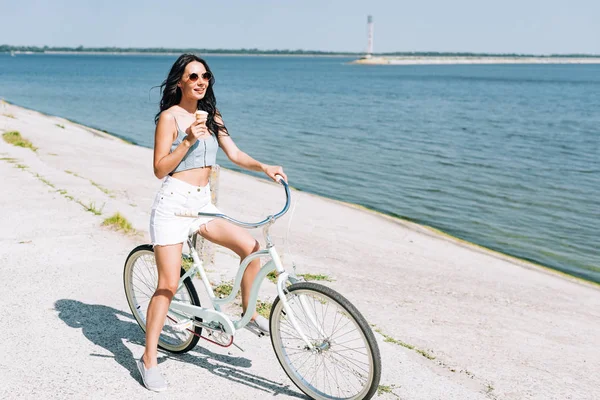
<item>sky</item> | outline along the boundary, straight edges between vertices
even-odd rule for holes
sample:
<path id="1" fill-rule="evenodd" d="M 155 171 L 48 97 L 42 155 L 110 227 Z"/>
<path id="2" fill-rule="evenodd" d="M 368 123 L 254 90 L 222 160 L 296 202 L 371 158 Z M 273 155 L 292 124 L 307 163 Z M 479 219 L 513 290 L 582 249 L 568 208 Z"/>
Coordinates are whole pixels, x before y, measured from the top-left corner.
<path id="1" fill-rule="evenodd" d="M 364 52 L 367 47 L 367 16 L 372 14 L 374 22 L 374 52 L 417 51 L 540 54 L 560 54 L 573 53 L 600 54 L 600 0 L 594 0 L 486 0 L 422 0 L 418 1 L 386 0 L 213 0 L 209 1 L 147 0 L 0 0 L 0 44 L 17 45 L 88 47 L 149 47 L 227 49 L 256 48 L 264 50 L 277 49 Z"/>

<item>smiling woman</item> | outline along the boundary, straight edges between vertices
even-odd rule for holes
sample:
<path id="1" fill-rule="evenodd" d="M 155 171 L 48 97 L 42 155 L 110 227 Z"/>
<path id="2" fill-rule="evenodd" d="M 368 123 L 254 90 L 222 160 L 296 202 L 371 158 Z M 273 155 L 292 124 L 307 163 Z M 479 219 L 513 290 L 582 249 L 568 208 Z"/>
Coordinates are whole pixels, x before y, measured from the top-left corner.
<path id="1" fill-rule="evenodd" d="M 148 307 L 146 321 L 146 346 L 144 354 L 138 362 L 138 367 L 146 388 L 155 391 L 167 390 L 166 382 L 157 369 L 157 352 L 158 340 L 165 321 L 170 303 L 178 288 L 183 244 L 191 232 L 197 232 L 207 239 L 232 250 L 242 259 L 259 249 L 259 244 L 246 230 L 227 221 L 204 217 L 192 219 L 174 215 L 183 210 L 194 212 L 220 213 L 211 202 L 209 179 L 212 166 L 216 164 L 217 151 L 220 146 L 232 162 L 248 170 L 261 171 L 274 180 L 287 179 L 282 167 L 263 164 L 240 150 L 232 140 L 217 107 L 213 87 L 215 79 L 207 63 L 202 59 L 192 54 L 183 54 L 176 60 L 161 87 L 162 95 L 160 109 L 155 118 L 156 123 L 153 166 L 156 177 L 165 180 L 155 197 L 152 208 L 150 222 L 150 233 L 159 276 L 158 285 Z M 260 259 L 255 259 L 246 268 L 241 284 L 243 311 L 248 307 L 251 286 L 260 268 Z M 267 319 L 255 313 L 247 326 L 269 335 L 269 324 Z"/>

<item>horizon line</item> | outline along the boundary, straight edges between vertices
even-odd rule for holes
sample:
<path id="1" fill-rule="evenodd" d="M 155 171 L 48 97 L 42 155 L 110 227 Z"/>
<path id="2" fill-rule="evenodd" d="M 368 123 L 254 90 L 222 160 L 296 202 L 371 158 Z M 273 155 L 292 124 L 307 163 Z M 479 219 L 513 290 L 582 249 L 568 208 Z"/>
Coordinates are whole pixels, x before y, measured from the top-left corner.
<path id="1" fill-rule="evenodd" d="M 154 47 L 132 47 L 100 46 L 88 47 L 80 45 L 78 46 L 42 46 L 22 45 L 18 46 L 5 44 L 0 44 L 0 52 L 22 51 L 43 53 L 49 51 L 90 52 L 111 52 L 172 53 L 199 52 L 200 53 L 241 53 L 264 54 L 299 54 L 348 55 L 354 56 L 367 54 L 366 52 L 348 51 L 338 51 L 291 49 L 228 48 L 230 49 L 220 48 L 211 49 L 205 48 L 194 48 L 190 47 L 182 48 Z M 390 51 L 388 52 L 374 52 L 370 54 L 374 56 L 398 55 L 437 56 L 444 55 L 461 56 L 534 57 L 600 57 L 600 54 L 586 53 L 554 53 L 542 54 L 511 52 L 484 52 L 462 51 Z"/>

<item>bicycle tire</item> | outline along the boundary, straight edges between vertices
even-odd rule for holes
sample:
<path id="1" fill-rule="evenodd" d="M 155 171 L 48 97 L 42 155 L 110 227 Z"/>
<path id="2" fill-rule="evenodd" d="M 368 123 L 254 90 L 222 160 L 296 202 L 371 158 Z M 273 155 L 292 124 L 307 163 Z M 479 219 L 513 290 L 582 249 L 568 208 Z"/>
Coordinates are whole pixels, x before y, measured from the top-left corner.
<path id="1" fill-rule="evenodd" d="M 280 364 L 293 383 L 304 393 L 314 399 L 369 399 L 376 393 L 381 375 L 381 357 L 375 337 L 367 322 L 357 309 L 344 297 L 332 289 L 322 285 L 310 282 L 300 282 L 286 288 L 286 299 L 299 325 L 306 324 L 301 328 L 315 348 L 311 351 L 299 336 L 292 336 L 297 332 L 286 317 L 285 311 L 279 297 L 273 302 L 270 317 L 271 343 Z M 319 322 L 319 315 L 324 315 L 329 309 L 329 302 L 334 303 L 340 310 L 335 313 L 332 321 L 324 316 Z M 357 333 L 357 338 L 349 340 L 349 336 L 341 338 L 353 332 L 341 333 L 341 329 L 351 323 Z M 364 342 L 365 354 L 351 347 L 350 343 L 358 341 Z M 329 360 L 334 367 L 341 366 L 344 372 L 338 375 L 336 371 L 331 372 L 326 364 Z M 319 387 L 319 372 L 323 365 L 323 386 Z M 304 365 L 314 365 L 316 370 L 308 368 L 307 372 L 301 372 Z M 358 377 L 361 371 L 357 370 L 362 370 L 368 373 L 364 381 Z M 313 374 L 316 384 L 309 380 L 309 374 Z M 357 378 L 358 388 L 354 386 L 352 377 Z M 341 324 L 343 317 L 348 317 L 349 322 Z M 336 381 L 327 384 L 327 376 Z M 327 385 L 330 391 L 338 394 L 327 393 Z M 307 296 L 303 302 L 301 295 Z M 309 363 L 312 357 L 315 363 Z"/>
<path id="2" fill-rule="evenodd" d="M 156 289 L 158 280 L 153 247 L 149 245 L 140 245 L 131 251 L 125 262 L 123 278 L 125 293 L 131 311 L 140 328 L 146 333 L 146 309 L 138 297 L 136 292 L 143 292 L 148 302 Z M 196 346 L 202 331 L 200 327 L 195 326 L 183 332 L 177 332 L 169 328 L 177 317 L 169 313 L 166 319 L 158 341 L 158 347 L 171 353 L 179 354 L 188 352 Z M 182 301 L 186 301 L 195 306 L 200 306 L 200 300 L 191 279 L 189 277 L 184 280 L 184 286 L 173 298 Z M 148 271 L 135 271 L 136 264 L 143 256 Z M 144 277 L 143 288 L 134 285 L 134 274 L 137 274 L 137 278 Z M 187 334 L 186 338 L 177 344 L 176 338 Z M 185 275 L 185 270 L 181 267 L 180 276 Z M 201 321 L 198 317 L 194 319 Z"/>

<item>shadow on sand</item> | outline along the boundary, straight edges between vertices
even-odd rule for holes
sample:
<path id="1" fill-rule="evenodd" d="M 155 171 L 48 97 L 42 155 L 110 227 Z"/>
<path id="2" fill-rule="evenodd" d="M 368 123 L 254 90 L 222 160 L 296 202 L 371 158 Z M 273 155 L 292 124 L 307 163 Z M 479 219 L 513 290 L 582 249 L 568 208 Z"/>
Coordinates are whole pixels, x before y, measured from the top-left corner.
<path id="1" fill-rule="evenodd" d="M 145 336 L 131 314 L 103 305 L 82 303 L 76 300 L 62 299 L 56 301 L 55 305 L 59 318 L 72 328 L 80 328 L 84 337 L 94 344 L 102 347 L 112 354 L 116 362 L 128 370 L 131 376 L 141 383 L 141 379 L 132 353 L 123 341 L 143 346 L 145 342 Z M 240 368 L 250 368 L 252 364 L 249 359 L 242 357 L 236 357 L 214 353 L 198 345 L 193 351 L 202 355 L 188 354 L 176 355 L 165 353 L 166 357 L 159 356 L 159 364 L 169 359 L 192 364 L 205 369 L 215 375 L 239 384 L 245 385 L 272 395 L 283 394 L 304 399 L 308 398 L 299 392 L 291 390 L 288 386 L 245 371 Z M 90 354 L 90 356 L 112 358 L 110 356 Z"/>

